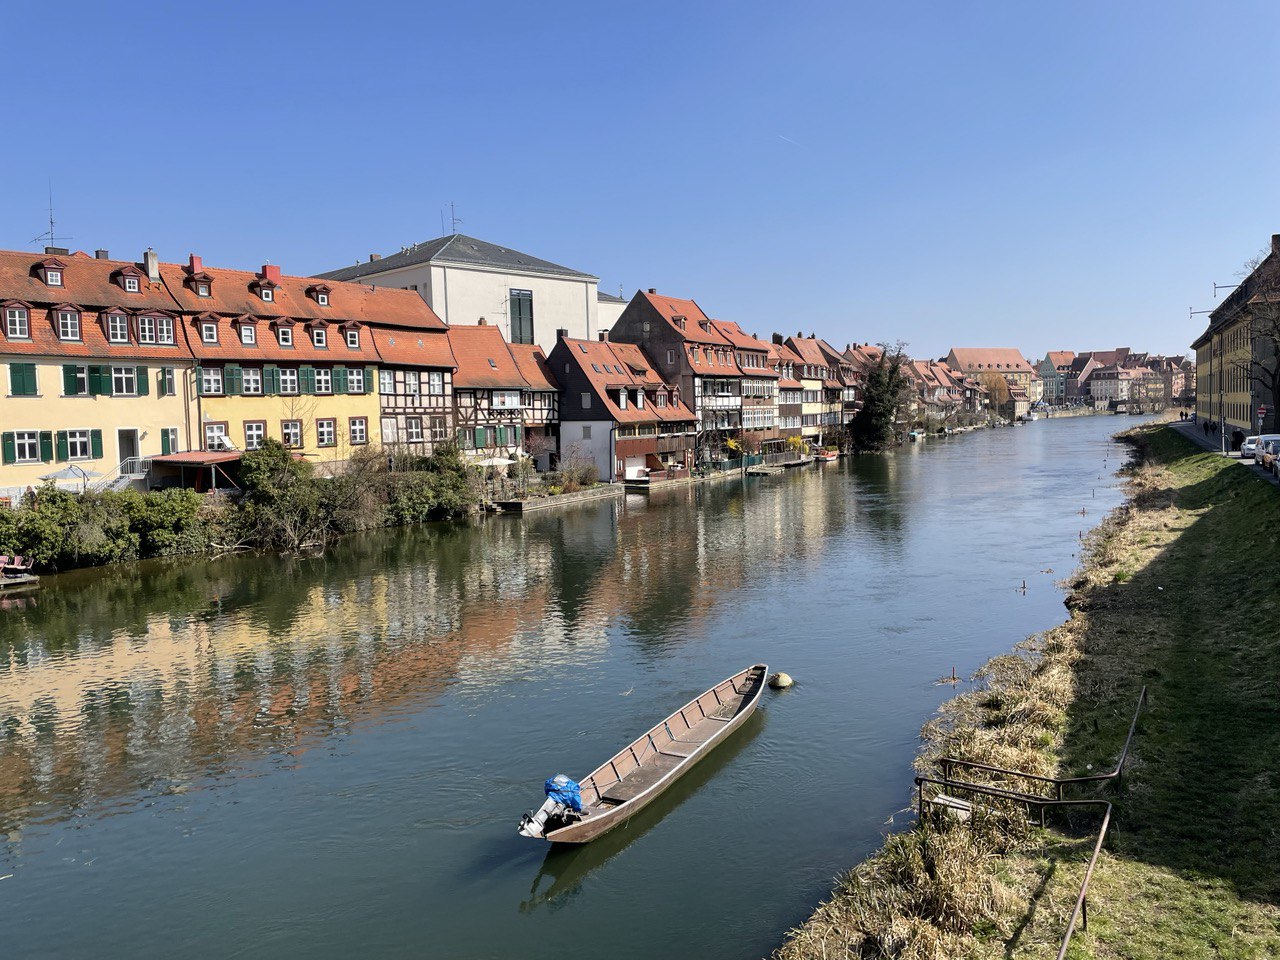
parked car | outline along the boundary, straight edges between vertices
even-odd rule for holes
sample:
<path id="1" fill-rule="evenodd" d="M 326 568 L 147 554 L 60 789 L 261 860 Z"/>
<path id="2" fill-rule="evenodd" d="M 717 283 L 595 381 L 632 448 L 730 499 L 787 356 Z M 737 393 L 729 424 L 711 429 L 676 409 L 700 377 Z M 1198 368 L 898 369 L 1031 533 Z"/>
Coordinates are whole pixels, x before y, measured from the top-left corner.
<path id="1" fill-rule="evenodd" d="M 1276 471 L 1275 462 L 1280 451 L 1280 435 L 1265 435 L 1260 438 L 1258 452 L 1255 456 L 1255 462 L 1260 463 L 1264 470 L 1272 474 Z"/>
<path id="2" fill-rule="evenodd" d="M 1261 435 L 1247 436 L 1240 447 L 1240 455 L 1241 459 L 1256 459 L 1256 453 Z"/>

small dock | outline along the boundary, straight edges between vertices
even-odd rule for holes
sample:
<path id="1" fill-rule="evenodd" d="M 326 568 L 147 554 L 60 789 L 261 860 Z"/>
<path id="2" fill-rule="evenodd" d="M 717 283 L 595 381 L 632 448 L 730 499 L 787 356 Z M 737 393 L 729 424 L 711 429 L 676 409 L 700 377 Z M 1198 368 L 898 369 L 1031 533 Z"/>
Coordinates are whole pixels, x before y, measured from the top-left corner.
<path id="1" fill-rule="evenodd" d="M 40 578 L 34 575 L 23 573 L 23 574 L 0 576 L 0 593 L 18 592 L 23 590 L 36 588 L 39 584 Z"/>
<path id="2" fill-rule="evenodd" d="M 746 472 L 749 476 L 772 476 L 783 472 L 783 467 L 779 466 L 761 464 L 749 467 Z"/>

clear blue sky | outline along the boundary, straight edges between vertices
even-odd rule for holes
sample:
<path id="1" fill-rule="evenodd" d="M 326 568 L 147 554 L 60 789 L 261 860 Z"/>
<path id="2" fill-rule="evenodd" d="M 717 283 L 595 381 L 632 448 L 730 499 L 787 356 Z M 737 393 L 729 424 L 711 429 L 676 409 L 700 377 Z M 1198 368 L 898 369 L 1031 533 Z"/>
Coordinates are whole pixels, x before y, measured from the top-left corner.
<path id="1" fill-rule="evenodd" d="M 322 4 L 48 4 L 7 3 L 0 190 L 4 248 L 37 249 L 29 240 L 46 229 L 46 187 L 51 177 L 60 231 L 73 247 L 137 258 L 148 245 L 175 261 L 197 251 L 211 264 L 254 268 L 268 258 L 292 273 L 312 273 L 440 235 L 441 207 L 454 200 L 465 232 L 600 275 L 603 289 L 659 287 L 756 332 L 814 330 L 834 342 L 905 339 L 916 356 L 940 356 L 954 343 L 1015 346 L 1038 358 L 1048 349 L 1131 347 L 1181 353 L 1203 324 L 1186 311 L 1212 306 L 1211 282 L 1225 282 L 1280 229 L 1276 208 L 1280 7 L 1267 3 L 835 3 L 451 4 L 394 2 Z"/>

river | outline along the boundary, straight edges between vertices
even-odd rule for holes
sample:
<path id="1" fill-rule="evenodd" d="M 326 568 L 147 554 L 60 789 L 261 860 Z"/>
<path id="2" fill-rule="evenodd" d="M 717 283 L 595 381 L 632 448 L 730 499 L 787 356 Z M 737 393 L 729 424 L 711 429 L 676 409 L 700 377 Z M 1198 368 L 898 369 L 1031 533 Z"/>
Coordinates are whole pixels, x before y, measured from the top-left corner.
<path id="1" fill-rule="evenodd" d="M 646 958 L 672 955 L 739 959 L 764 955 L 828 893 L 833 879 L 909 821 L 911 766 L 920 726 L 952 691 L 934 682 L 955 668 L 962 677 L 1024 637 L 1064 619 L 1060 581 L 1075 567 L 1080 536 L 1122 499 L 1113 474 L 1125 454 L 1109 437 L 1128 423 L 1113 417 L 1079 417 L 928 441 L 895 453 L 537 515 L 388 531 L 350 538 L 319 560 L 254 557 L 143 563 L 50 576 L 30 601 L 5 598 L 0 614 L 0 951 L 11 958 L 237 957 Z M 648 810 L 594 844 L 564 852 L 515 835 L 519 814 L 541 803 L 543 779 L 560 771 L 580 776 L 691 696 L 756 660 L 793 674 L 796 687 L 767 695 L 747 725 Z"/>

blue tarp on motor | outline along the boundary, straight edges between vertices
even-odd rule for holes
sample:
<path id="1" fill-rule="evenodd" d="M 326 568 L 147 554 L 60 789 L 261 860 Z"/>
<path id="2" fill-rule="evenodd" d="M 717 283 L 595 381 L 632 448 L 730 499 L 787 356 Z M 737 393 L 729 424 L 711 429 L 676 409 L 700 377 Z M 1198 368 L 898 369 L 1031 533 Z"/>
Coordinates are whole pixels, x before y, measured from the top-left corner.
<path id="1" fill-rule="evenodd" d="M 544 789 L 547 797 L 556 801 L 576 812 L 581 812 L 582 808 L 579 784 L 564 774 L 559 774 L 545 781 Z"/>

